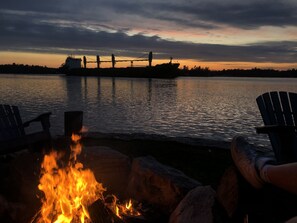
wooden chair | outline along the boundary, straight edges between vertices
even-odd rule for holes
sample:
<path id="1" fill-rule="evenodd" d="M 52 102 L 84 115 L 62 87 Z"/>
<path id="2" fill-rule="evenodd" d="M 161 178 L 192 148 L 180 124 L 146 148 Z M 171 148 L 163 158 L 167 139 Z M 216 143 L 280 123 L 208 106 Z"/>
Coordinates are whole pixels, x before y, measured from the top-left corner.
<path id="1" fill-rule="evenodd" d="M 5 105 L 0 105 L 0 154 L 4 154 L 18 151 L 19 150 L 27 148 L 36 143 L 43 142 L 49 142 L 51 138 L 50 131 L 49 132 L 50 124 L 49 118 L 51 114 L 50 112 L 42 114 L 35 118 L 29 121 L 23 123 L 17 106 Z M 40 122 L 42 127 L 42 131 L 29 134 L 26 134 L 25 127 L 27 127 L 33 122 Z"/>
<path id="2" fill-rule="evenodd" d="M 270 141 L 276 158 L 279 163 L 297 162 L 297 134 L 296 130 L 297 120 L 297 94 L 290 92 L 275 92 L 267 92 L 262 95 L 258 96 L 256 100 L 265 126 L 261 127 L 256 127 L 257 133 L 268 133 Z"/>

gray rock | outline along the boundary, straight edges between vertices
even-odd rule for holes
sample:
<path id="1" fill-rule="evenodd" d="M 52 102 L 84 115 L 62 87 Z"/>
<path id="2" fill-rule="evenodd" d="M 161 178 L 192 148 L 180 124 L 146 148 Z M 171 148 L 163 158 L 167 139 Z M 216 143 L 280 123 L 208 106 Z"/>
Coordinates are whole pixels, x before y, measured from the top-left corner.
<path id="1" fill-rule="evenodd" d="M 297 223 L 297 216 L 295 217 L 294 217 L 285 222 L 286 223 Z"/>
<path id="2" fill-rule="evenodd" d="M 196 223 L 201 222 L 206 223 L 210 223 L 214 222 L 213 209 L 215 202 L 216 192 L 209 186 L 199 186 L 189 192 L 179 204 L 170 217 L 169 223 Z"/>
<path id="3" fill-rule="evenodd" d="M 38 189 L 39 179 L 42 157 L 40 154 L 32 154 L 27 152 L 18 155 L 11 161 L 9 170 L 7 178 L 3 179 L 7 186 L 2 193 L 8 201 L 8 212 L 12 219 L 17 219 L 16 223 L 17 222 L 30 222 L 30 220 L 38 210 L 41 206 L 39 197 L 42 197 L 42 192 Z"/>
<path id="4" fill-rule="evenodd" d="M 236 168 L 233 165 L 226 170 L 221 179 L 219 185 L 217 189 L 217 198 L 218 202 L 222 205 L 226 212 L 229 217 L 233 217 L 238 207 L 239 203 L 239 187 L 238 176 Z"/>
<path id="5" fill-rule="evenodd" d="M 180 171 L 168 166 L 161 164 L 152 157 L 148 156 L 144 157 L 135 158 L 132 163 L 132 167 L 127 191 L 129 195 L 137 200 L 146 202 L 154 205 L 164 212 L 167 213 L 171 213 L 180 201 L 186 194 L 190 190 L 201 184 L 198 182 L 188 177 Z"/>
<path id="6" fill-rule="evenodd" d="M 85 165 L 83 166 L 90 169 L 93 171 L 97 181 L 103 184 L 107 189 L 108 194 L 114 193 L 121 196 L 126 191 L 131 164 L 129 157 L 115 150 L 111 149 L 107 147 L 99 146 L 93 146 L 91 147 L 84 147 L 82 156 L 79 160 Z"/>
<path id="7" fill-rule="evenodd" d="M 24 215 L 25 205 L 20 203 L 8 202 L 0 193 L 0 222 L 15 222 L 19 223 L 23 222 L 27 222 L 29 221 L 24 221 Z"/>

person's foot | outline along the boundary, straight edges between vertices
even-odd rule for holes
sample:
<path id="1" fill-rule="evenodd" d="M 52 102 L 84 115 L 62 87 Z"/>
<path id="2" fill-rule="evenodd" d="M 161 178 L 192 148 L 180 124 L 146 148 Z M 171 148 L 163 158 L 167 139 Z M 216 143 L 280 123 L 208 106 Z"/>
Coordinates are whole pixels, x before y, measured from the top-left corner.
<path id="1" fill-rule="evenodd" d="M 232 158 L 235 164 L 242 175 L 253 187 L 257 188 L 261 188 L 265 184 L 265 180 L 261 175 L 261 171 L 266 164 L 270 163 L 274 163 L 274 159 L 271 157 L 262 157 L 258 155 L 252 145 L 247 142 L 242 136 L 237 136 L 233 138 L 231 145 L 231 152 Z"/>

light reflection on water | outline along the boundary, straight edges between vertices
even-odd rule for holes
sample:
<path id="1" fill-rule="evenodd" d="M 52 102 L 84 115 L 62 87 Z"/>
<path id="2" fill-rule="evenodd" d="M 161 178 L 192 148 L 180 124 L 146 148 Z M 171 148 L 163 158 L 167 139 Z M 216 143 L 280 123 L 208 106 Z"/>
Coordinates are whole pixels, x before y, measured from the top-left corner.
<path id="1" fill-rule="evenodd" d="M 64 116 L 64 111 L 79 110 L 84 111 L 84 125 L 88 127 L 90 131 L 98 131 L 108 133 L 136 133 L 159 134 L 175 137 L 193 137 L 229 140 L 236 134 L 246 135 L 253 141 L 261 145 L 268 145 L 267 137 L 256 135 L 254 127 L 262 125 L 262 121 L 255 100 L 257 96 L 267 91 L 280 90 L 297 92 L 297 79 L 229 78 L 178 78 L 174 80 L 158 79 L 101 78 L 87 77 L 74 77 L 35 75 L 0 75 L 0 98 L 2 104 L 13 104 L 19 106 L 25 121 L 43 112 L 51 111 L 53 115 L 51 116 L 52 134 L 63 134 Z"/>

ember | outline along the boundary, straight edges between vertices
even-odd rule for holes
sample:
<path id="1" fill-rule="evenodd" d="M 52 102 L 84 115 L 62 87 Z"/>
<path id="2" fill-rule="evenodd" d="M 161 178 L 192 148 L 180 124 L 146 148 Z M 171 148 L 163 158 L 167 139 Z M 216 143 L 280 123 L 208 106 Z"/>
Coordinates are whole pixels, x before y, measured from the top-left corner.
<path id="1" fill-rule="evenodd" d="M 110 195 L 113 197 L 112 202 L 106 202 L 103 194 L 106 190 L 101 183 L 97 182 L 93 173 L 90 169 L 84 169 L 82 164 L 77 160 L 77 156 L 81 153 L 82 147 L 80 143 L 80 136 L 76 135 L 72 136 L 73 145 L 71 145 L 71 153 L 70 158 L 66 166 L 63 166 L 63 162 L 61 161 L 62 155 L 52 151 L 49 155 L 45 155 L 42 165 L 42 169 L 40 181 L 38 188 L 44 193 L 44 197 L 42 200 L 42 207 L 32 222 L 43 223 L 72 223 L 76 222 L 87 223 L 93 222 L 88 211 L 88 207 L 98 200 L 101 200 L 103 204 L 111 210 L 114 214 L 120 218 L 124 215 L 137 216 L 141 214 L 133 209 L 131 200 L 124 205 L 120 205 L 115 195 Z"/>

